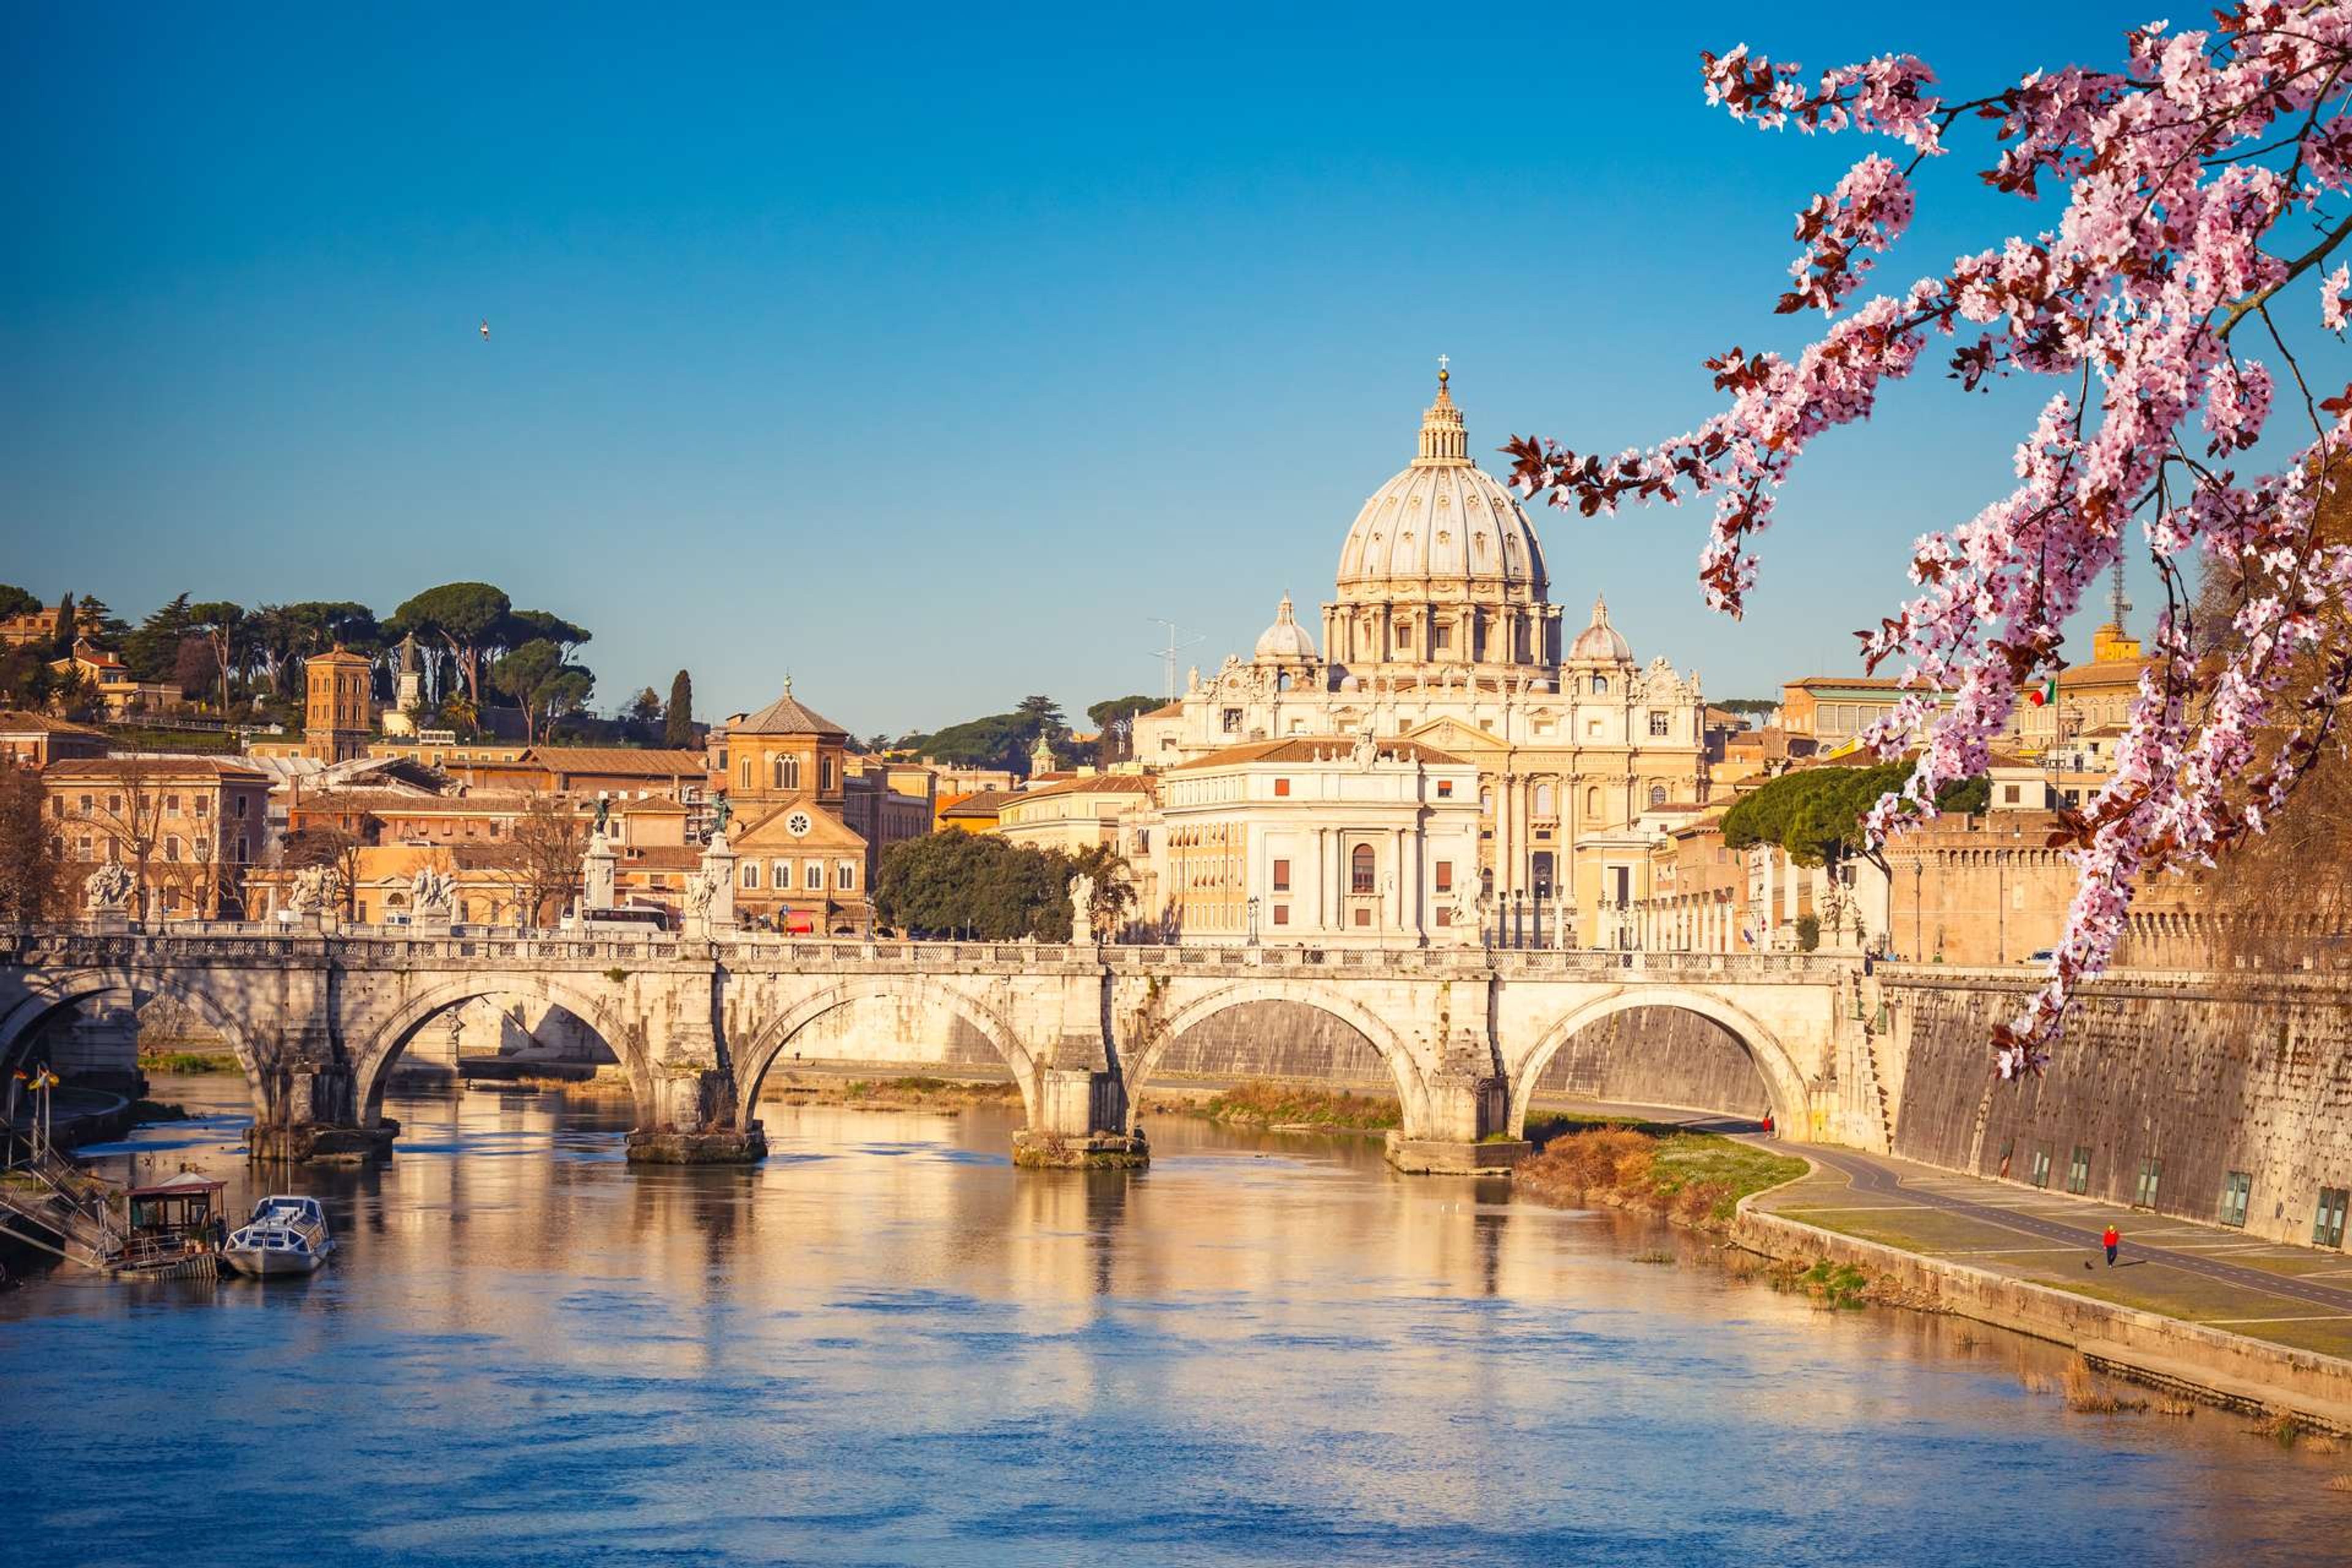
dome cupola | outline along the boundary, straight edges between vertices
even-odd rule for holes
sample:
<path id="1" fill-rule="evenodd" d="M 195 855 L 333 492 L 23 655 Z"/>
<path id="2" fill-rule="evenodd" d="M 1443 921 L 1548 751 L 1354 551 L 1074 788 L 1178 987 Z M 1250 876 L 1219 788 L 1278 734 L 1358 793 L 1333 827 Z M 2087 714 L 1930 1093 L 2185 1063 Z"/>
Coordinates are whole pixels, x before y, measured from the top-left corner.
<path id="1" fill-rule="evenodd" d="M 1588 626 L 1576 637 L 1567 656 L 1570 662 L 1633 664 L 1633 657 L 1629 642 L 1611 623 L 1604 598 L 1597 595 L 1591 619 Z"/>
<path id="2" fill-rule="evenodd" d="M 1312 637 L 1296 620 L 1293 599 L 1286 593 L 1279 602 L 1276 619 L 1257 639 L 1255 649 L 1255 658 L 1264 661 L 1298 662 L 1316 660 L 1317 652 Z"/>

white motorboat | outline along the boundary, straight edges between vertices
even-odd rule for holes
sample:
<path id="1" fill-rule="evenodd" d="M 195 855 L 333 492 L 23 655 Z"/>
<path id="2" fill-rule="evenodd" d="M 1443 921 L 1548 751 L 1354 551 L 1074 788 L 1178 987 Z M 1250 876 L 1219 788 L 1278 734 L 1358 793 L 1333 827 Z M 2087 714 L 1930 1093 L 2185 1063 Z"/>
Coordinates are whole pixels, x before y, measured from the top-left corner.
<path id="1" fill-rule="evenodd" d="M 237 1273 L 257 1277 L 311 1274 L 322 1266 L 334 1246 L 322 1208 L 314 1197 L 273 1194 L 259 1201 L 247 1223 L 231 1235 L 220 1255 L 223 1263 Z"/>

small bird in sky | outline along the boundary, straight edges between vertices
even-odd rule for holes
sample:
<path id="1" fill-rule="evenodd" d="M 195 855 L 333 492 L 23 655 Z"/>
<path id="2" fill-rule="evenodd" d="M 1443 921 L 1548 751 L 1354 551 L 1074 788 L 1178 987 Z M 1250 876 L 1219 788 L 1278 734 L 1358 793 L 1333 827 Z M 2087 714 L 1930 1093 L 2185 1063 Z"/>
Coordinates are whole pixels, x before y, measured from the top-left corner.
<path id="1" fill-rule="evenodd" d="M 479 323 L 479 336 L 486 341 L 491 336 L 489 325 L 486 319 Z"/>

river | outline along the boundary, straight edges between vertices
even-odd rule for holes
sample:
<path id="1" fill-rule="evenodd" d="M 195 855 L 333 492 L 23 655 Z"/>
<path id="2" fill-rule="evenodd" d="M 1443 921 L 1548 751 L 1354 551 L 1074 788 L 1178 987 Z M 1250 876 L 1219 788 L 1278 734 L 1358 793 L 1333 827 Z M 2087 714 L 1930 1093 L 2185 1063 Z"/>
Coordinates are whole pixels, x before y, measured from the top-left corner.
<path id="1" fill-rule="evenodd" d="M 327 1200 L 343 1250 L 310 1281 L 117 1286 L 63 1270 L 0 1294 L 0 1446 L 11 1472 L 0 1561 L 28 1563 L 2311 1563 L 2345 1551 L 2352 1494 L 2325 1489 L 2352 1455 L 2280 1450 L 2235 1416 L 2073 1415 L 2021 1375 L 2058 1370 L 2056 1352 L 1975 1325 L 1885 1310 L 1832 1312 L 1727 1271 L 1703 1242 L 1635 1218 L 1510 1202 L 1507 1187 L 1391 1175 L 1370 1144 L 1155 1121 L 1155 1165 L 1139 1175 L 1014 1173 L 1007 1116 L 767 1108 L 773 1154 L 752 1171 L 626 1168 L 624 1102 L 475 1092 L 395 1100 L 405 1131 L 388 1167 L 292 1177 Z M 262 1190 L 235 1149 L 242 1085 L 223 1078 L 159 1080 L 155 1093 L 205 1113 L 100 1152 L 110 1174 L 157 1178 L 189 1163 L 227 1178 L 237 1212 Z"/>

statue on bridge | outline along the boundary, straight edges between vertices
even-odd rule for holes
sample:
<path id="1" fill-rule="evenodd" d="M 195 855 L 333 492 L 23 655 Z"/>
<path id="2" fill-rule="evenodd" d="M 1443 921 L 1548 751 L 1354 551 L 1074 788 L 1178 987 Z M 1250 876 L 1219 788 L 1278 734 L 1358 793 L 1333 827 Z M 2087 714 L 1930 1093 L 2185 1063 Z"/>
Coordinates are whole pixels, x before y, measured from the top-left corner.
<path id="1" fill-rule="evenodd" d="M 1095 879 L 1083 870 L 1072 877 L 1068 889 L 1072 910 L 1070 942 L 1074 943 L 1090 943 L 1096 941 L 1094 903 L 1096 889 Z"/>
<path id="2" fill-rule="evenodd" d="M 319 865 L 302 868 L 295 874 L 289 889 L 289 903 L 297 913 L 310 914 L 320 913 L 340 899 L 342 893 L 341 878 L 332 866 Z"/>
<path id="3" fill-rule="evenodd" d="M 430 867 L 417 868 L 412 879 L 410 889 L 413 919 L 428 923 L 446 923 L 455 919 L 456 882 L 452 873 Z"/>
<path id="4" fill-rule="evenodd" d="M 100 866 L 86 880 L 84 889 L 86 910 L 92 915 L 105 917 L 126 915 L 135 887 L 135 880 L 128 868 L 118 862 L 109 861 Z"/>

